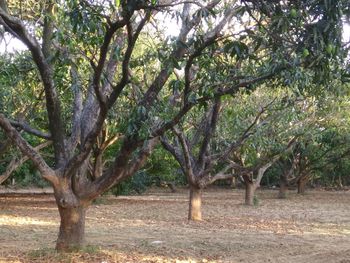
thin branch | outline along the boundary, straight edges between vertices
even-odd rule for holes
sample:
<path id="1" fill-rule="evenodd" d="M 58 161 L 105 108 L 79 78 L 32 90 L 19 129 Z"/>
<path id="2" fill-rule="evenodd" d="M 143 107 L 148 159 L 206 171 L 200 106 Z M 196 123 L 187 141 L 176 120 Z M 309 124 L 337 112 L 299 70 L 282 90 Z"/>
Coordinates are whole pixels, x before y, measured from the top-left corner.
<path id="1" fill-rule="evenodd" d="M 237 148 L 241 146 L 250 136 L 254 134 L 254 132 L 252 130 L 256 125 L 261 118 L 261 116 L 265 113 L 267 108 L 271 106 L 275 100 L 274 98 L 272 101 L 265 106 L 260 109 L 254 120 L 243 133 L 238 140 L 237 140 L 227 147 L 228 148 L 222 152 L 224 153 L 214 156 L 211 157 L 219 160 L 223 160 L 224 158 L 228 158 L 229 154 L 236 150 L 237 150 Z"/>
<path id="2" fill-rule="evenodd" d="M 171 144 L 168 139 L 164 136 L 163 135 L 160 139 L 161 143 L 165 150 L 166 150 L 177 160 L 180 165 L 180 166 L 184 173 L 185 173 L 185 162 L 182 154 L 179 148 Z"/>
<path id="3" fill-rule="evenodd" d="M 159 138 L 154 138 L 144 143 L 144 145 L 135 157 L 130 161 L 129 165 L 126 169 L 125 177 L 129 177 L 139 170 L 142 166 L 143 167 L 154 148 L 158 143 L 159 142 Z"/>
<path id="4" fill-rule="evenodd" d="M 100 106 L 102 112 L 107 111 L 107 100 L 101 90 L 100 85 L 101 78 L 107 57 L 108 51 L 109 51 L 109 47 L 113 37 L 117 30 L 123 27 L 129 23 L 130 23 L 130 19 L 132 14 L 128 13 L 122 20 L 118 20 L 108 27 L 107 28 L 104 38 L 103 44 L 101 46 L 100 51 L 100 55 L 99 60 L 97 64 L 94 68 L 94 75 L 92 83 L 97 98 L 99 102 Z"/>
<path id="5" fill-rule="evenodd" d="M 39 130 L 33 128 L 28 125 L 27 123 L 13 120 L 9 120 L 9 121 L 13 127 L 18 128 L 28 133 L 44 139 L 51 140 L 51 134 L 43 132 Z"/>
<path id="6" fill-rule="evenodd" d="M 209 46 L 215 43 L 215 42 L 220 35 L 220 33 L 226 24 L 230 21 L 233 16 L 235 10 L 231 7 L 226 10 L 223 18 L 213 29 L 203 36 L 203 44 L 198 47 L 189 57 L 186 64 L 185 69 L 185 79 L 184 98 L 184 102 L 186 105 L 188 98 L 188 96 L 190 92 L 191 70 L 192 65 L 195 59 L 200 56 L 205 49 Z M 215 1 L 215 5 L 217 4 Z"/>
<path id="7" fill-rule="evenodd" d="M 140 104 L 148 110 L 153 104 L 157 96 L 170 76 L 174 68 L 174 61 L 178 61 L 183 58 L 187 51 L 188 51 L 188 47 L 186 43 L 187 37 L 190 32 L 194 27 L 200 23 L 200 16 L 194 16 L 191 20 L 189 17 L 190 4 L 185 4 L 183 8 L 182 15 L 182 25 L 177 41 L 176 46 L 168 59 L 164 63 L 162 66 L 162 69 L 149 88 L 146 92 Z M 208 6 L 213 3 L 209 3 Z"/>
<path id="8" fill-rule="evenodd" d="M 216 98 L 227 95 L 232 95 L 239 91 L 240 87 L 247 87 L 250 85 L 258 83 L 264 80 L 270 79 L 280 72 L 282 69 L 272 72 L 274 73 L 269 73 L 262 76 L 253 78 L 249 80 L 244 81 L 225 89 L 220 89 L 215 92 L 213 96 L 204 96 L 194 101 L 189 102 L 182 107 L 181 109 L 173 118 L 156 129 L 152 131 L 151 136 L 155 137 L 160 136 L 173 127 L 178 124 L 182 117 L 188 113 L 194 106 L 199 104 L 213 99 L 213 97 Z"/>
<path id="9" fill-rule="evenodd" d="M 262 178 L 266 170 L 273 164 L 278 160 L 280 159 L 283 154 L 292 149 L 292 148 L 296 142 L 297 138 L 297 136 L 295 136 L 289 141 L 285 149 L 280 152 L 272 157 L 269 158 L 271 158 L 270 161 L 264 164 L 260 164 L 256 166 L 255 171 L 257 170 L 258 172 L 257 178 L 256 178 L 255 182 L 257 186 L 259 186 Z"/>
<path id="10" fill-rule="evenodd" d="M 212 4 L 205 6 L 203 6 L 200 2 L 196 1 L 180 1 L 178 2 L 174 1 L 171 3 L 162 4 L 150 5 L 141 5 L 140 8 L 147 9 L 152 9 L 156 10 L 168 7 L 174 7 L 180 5 L 188 4 L 192 4 L 196 5 L 202 9 L 211 9 L 221 1 L 217 0 L 212 2 L 210 3 Z"/>
<path id="11" fill-rule="evenodd" d="M 129 65 L 132 53 L 134 49 L 137 40 L 140 34 L 146 23 L 149 19 L 151 15 L 151 12 L 148 12 L 139 24 L 134 34 L 132 34 L 132 28 L 131 23 L 128 23 L 127 29 L 128 37 L 128 45 L 124 57 L 122 64 L 122 77 L 120 81 L 117 85 L 113 87 L 113 90 L 109 98 L 108 103 L 108 107 L 110 108 L 114 104 L 116 100 L 119 96 L 126 85 L 129 81 Z"/>
<path id="12" fill-rule="evenodd" d="M 233 168 L 232 164 L 228 164 L 230 165 L 227 165 L 220 171 L 213 176 L 209 178 L 209 182 L 208 180 L 207 185 L 213 184 L 215 181 L 219 180 L 223 180 L 232 178 L 235 176 L 231 173 L 227 174 L 227 171 Z"/>

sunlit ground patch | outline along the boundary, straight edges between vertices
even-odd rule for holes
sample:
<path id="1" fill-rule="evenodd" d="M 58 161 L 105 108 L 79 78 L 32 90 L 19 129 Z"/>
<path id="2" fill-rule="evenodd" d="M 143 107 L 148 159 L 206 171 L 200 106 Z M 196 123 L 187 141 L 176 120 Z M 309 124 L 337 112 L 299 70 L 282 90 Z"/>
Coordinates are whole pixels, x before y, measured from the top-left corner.
<path id="1" fill-rule="evenodd" d="M 56 222 L 41 220 L 29 217 L 10 216 L 6 215 L 2 215 L 1 217 L 0 215 L 0 226 L 20 226 L 31 225 L 50 226 L 56 226 L 57 224 L 57 222 Z"/>
<path id="2" fill-rule="evenodd" d="M 311 234 L 315 234 L 333 236 L 349 236 L 350 234 L 350 228 L 348 227 L 343 226 L 335 224 L 323 224 L 325 225 L 319 224 L 312 224 L 311 223 L 312 227 L 311 231 L 307 231 Z"/>

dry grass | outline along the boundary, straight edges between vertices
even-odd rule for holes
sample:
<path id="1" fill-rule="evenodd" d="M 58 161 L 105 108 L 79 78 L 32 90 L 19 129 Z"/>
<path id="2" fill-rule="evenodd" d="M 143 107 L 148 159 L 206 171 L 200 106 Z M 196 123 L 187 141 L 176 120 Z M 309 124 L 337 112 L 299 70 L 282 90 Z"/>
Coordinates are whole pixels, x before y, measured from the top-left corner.
<path id="1" fill-rule="evenodd" d="M 290 192 L 287 200 L 276 200 L 277 191 L 258 191 L 260 205 L 256 207 L 247 207 L 242 204 L 243 192 L 239 190 L 225 190 L 211 189 L 206 191 L 203 198 L 203 221 L 198 223 L 190 223 L 186 220 L 187 214 L 187 193 L 186 188 L 174 194 L 154 189 L 141 196 L 104 197 L 88 210 L 86 236 L 88 247 L 80 253 L 60 254 L 53 250 L 57 233 L 59 218 L 53 196 L 49 195 L 13 195 L 0 197 L 0 262 L 174 262 L 323 262 L 328 263 L 335 262 L 344 263 L 350 261 L 350 192 L 336 192 L 314 191 L 302 196 Z"/>

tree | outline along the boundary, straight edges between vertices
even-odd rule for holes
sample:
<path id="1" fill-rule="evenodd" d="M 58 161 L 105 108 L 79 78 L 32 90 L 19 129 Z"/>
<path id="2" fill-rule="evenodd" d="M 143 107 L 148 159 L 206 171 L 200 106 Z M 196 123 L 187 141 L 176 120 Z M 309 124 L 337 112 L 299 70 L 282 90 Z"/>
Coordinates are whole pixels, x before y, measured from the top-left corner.
<path id="1" fill-rule="evenodd" d="M 233 177 L 231 170 L 233 168 L 231 164 L 227 164 L 227 157 L 241 145 L 252 133 L 252 131 L 263 111 L 260 112 L 253 122 L 236 141 L 230 142 L 228 146 L 222 147 L 217 147 L 221 142 L 217 135 L 217 124 L 219 120 L 221 108 L 221 103 L 220 99 L 216 99 L 212 106 L 205 111 L 200 111 L 199 116 L 200 122 L 196 123 L 192 120 L 189 127 L 180 127 L 178 126 L 173 128 L 173 136 L 174 138 L 172 142 L 166 137 L 162 136 L 161 141 L 164 148 L 177 160 L 182 171 L 185 175 L 190 188 L 189 205 L 188 219 L 196 221 L 202 220 L 202 212 L 201 208 L 202 198 L 202 193 L 203 189 L 218 180 L 228 179 Z M 225 105 L 228 106 L 230 102 L 226 102 Z M 187 132 L 184 131 L 186 128 Z"/>
<path id="2" fill-rule="evenodd" d="M 279 198 L 286 198 L 286 190 L 289 185 L 297 185 L 297 191 L 301 194 L 305 192 L 305 188 L 310 179 L 317 177 L 322 178 L 325 182 L 329 176 L 329 170 L 335 170 L 338 165 L 349 157 L 348 140 L 348 107 L 346 102 L 349 98 L 343 92 L 347 92 L 345 87 L 340 87 L 338 91 L 343 93 L 341 99 L 339 96 L 330 94 L 327 91 L 322 98 L 315 99 L 313 96 L 300 101 L 295 110 L 304 113 L 309 112 L 307 115 L 309 119 L 304 125 L 304 133 L 290 154 L 286 156 L 279 161 L 280 171 L 280 187 Z M 334 83 L 335 87 L 338 84 Z"/>
<path id="3" fill-rule="evenodd" d="M 35 66 L 34 73 L 39 78 L 35 91 L 36 95 L 43 93 L 45 98 L 45 115 L 40 126 L 33 121 L 29 126 L 11 112 L 0 113 L 0 125 L 8 138 L 32 161 L 45 179 L 51 183 L 61 219 L 60 228 L 56 246 L 57 250 L 68 250 L 83 245 L 85 217 L 86 210 L 94 199 L 114 185 L 131 176 L 144 164 L 162 134 L 176 125 L 195 105 L 236 92 L 240 88 L 253 88 L 254 84 L 274 77 L 285 71 L 285 78 L 297 72 L 298 66 L 305 66 L 311 69 L 320 69 L 320 65 L 326 65 L 319 77 L 332 72 L 330 61 L 335 65 L 338 60 L 337 51 L 325 57 L 319 52 L 325 46 L 315 44 L 323 41 L 336 40 L 340 37 L 335 34 L 341 25 L 339 14 L 345 1 L 337 1 L 339 9 L 333 10 L 331 5 L 327 5 L 307 1 L 299 10 L 312 10 L 291 23 L 293 30 L 285 30 L 290 3 L 273 3 L 266 5 L 261 1 L 203 1 L 193 2 L 171 1 L 58 1 L 26 1 L 33 4 L 33 9 L 27 12 L 14 3 L 0 0 L 0 23 L 5 31 L 23 42 L 29 51 L 28 55 Z M 101 134 L 106 121 L 110 121 L 123 136 L 115 145 L 114 159 L 97 179 L 89 175 L 89 166 L 98 138 Z M 26 127 L 26 132 L 52 142 L 54 157 L 53 163 L 48 162 L 17 130 L 16 126 Z M 171 15 L 181 23 L 178 37 L 166 38 L 158 29 L 157 15 Z M 210 58 L 219 53 L 229 54 L 230 58 L 227 63 L 219 56 L 223 65 L 221 74 L 214 74 Z M 147 47 L 142 41 L 143 37 L 152 38 L 161 33 L 158 43 Z M 297 23 L 312 21 L 310 34 Z M 243 31 L 236 32 L 231 22 L 234 17 L 241 26 Z M 168 104 L 171 89 L 179 102 Z M 301 48 L 310 49 L 310 55 L 298 56 Z M 141 57 L 136 58 L 135 51 L 141 48 L 147 49 Z M 320 27 L 318 21 L 323 21 L 327 13 L 333 17 Z M 174 68 L 183 69 L 183 75 L 176 74 Z M 250 15 L 249 21 L 244 21 L 244 12 Z M 200 67 L 198 73 L 194 72 L 195 65 Z M 178 76 L 178 82 L 169 83 Z M 299 36 L 304 40 L 301 44 L 298 40 Z M 314 55 L 320 58 L 312 62 Z M 283 26 L 278 22 L 281 18 Z"/>
<path id="4" fill-rule="evenodd" d="M 254 198 L 256 189 L 260 187 L 261 181 L 265 173 L 270 167 L 293 147 L 296 140 L 296 138 L 292 138 L 294 139 L 290 140 L 283 151 L 274 154 L 270 156 L 264 156 L 258 159 L 258 164 L 251 166 L 246 167 L 240 158 L 234 158 L 236 162 L 233 166 L 237 177 L 241 179 L 245 186 L 245 205 L 254 205 Z"/>
<path id="5" fill-rule="evenodd" d="M 303 135 L 303 127 L 306 123 L 305 115 L 302 117 L 294 111 L 294 106 L 295 96 L 290 88 L 282 87 L 276 87 L 273 91 L 263 86 L 247 96 L 237 96 L 235 103 L 234 124 L 231 124 L 230 133 L 234 134 L 241 128 L 249 125 L 248 121 L 252 116 L 252 112 L 257 111 L 260 107 L 260 118 L 255 120 L 258 126 L 254 133 L 246 139 L 244 143 L 229 155 L 227 159 L 230 163 L 235 175 L 245 186 L 245 205 L 253 205 L 254 195 L 256 190 L 260 185 L 266 171 L 278 161 L 286 155 L 293 149 L 295 144 Z"/>

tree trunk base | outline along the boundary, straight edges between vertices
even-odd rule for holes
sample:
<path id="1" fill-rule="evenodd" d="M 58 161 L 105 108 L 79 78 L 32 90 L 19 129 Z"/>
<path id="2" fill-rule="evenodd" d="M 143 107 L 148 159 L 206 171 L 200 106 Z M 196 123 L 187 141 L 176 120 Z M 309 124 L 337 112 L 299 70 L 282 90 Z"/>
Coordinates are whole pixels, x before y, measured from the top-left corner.
<path id="1" fill-rule="evenodd" d="M 287 197 L 287 187 L 286 183 L 282 182 L 280 182 L 280 186 L 278 195 L 278 199 L 286 199 Z"/>
<path id="2" fill-rule="evenodd" d="M 297 189 L 297 193 L 300 194 L 305 194 L 306 182 L 300 181 L 299 183 L 298 181 Z"/>
<path id="3" fill-rule="evenodd" d="M 201 189 L 194 186 L 190 186 L 190 191 L 189 210 L 188 219 L 194 221 L 201 221 L 202 219 L 201 207 L 202 191 Z"/>
<path id="4" fill-rule="evenodd" d="M 255 188 L 256 188 L 253 183 L 246 183 L 245 196 L 245 205 L 251 206 L 254 205 L 254 200 Z"/>
<path id="5" fill-rule="evenodd" d="M 287 196 L 286 192 L 282 192 L 280 191 L 277 197 L 279 199 L 286 199 L 287 197 Z"/>
<path id="6" fill-rule="evenodd" d="M 64 252 L 69 252 L 81 249 L 84 244 L 85 238 L 85 218 L 86 208 L 82 207 L 65 208 L 59 207 L 59 211 L 61 219 L 59 233 L 56 245 L 56 250 Z"/>

